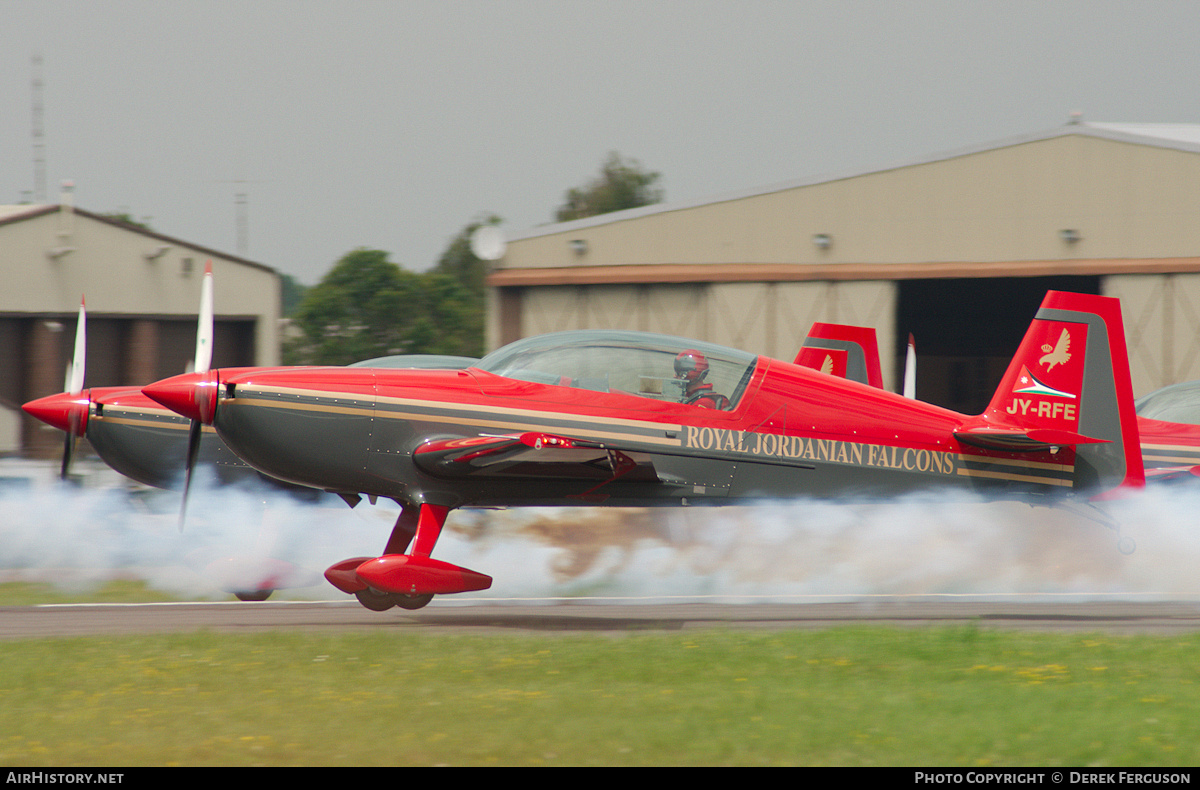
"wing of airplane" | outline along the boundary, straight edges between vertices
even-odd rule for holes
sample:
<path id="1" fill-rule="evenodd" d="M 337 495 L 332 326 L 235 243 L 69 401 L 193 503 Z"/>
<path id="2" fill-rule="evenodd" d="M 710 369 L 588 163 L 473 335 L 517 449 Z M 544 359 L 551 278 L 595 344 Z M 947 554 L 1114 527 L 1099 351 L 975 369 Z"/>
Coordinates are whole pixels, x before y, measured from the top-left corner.
<path id="1" fill-rule="evenodd" d="M 433 475 L 451 478 L 492 477 L 593 480 L 597 483 L 576 496 L 581 499 L 591 501 L 604 497 L 601 488 L 619 478 L 627 481 L 660 482 L 652 458 L 648 453 L 620 449 L 610 444 L 537 432 L 527 432 L 518 435 L 473 437 L 426 442 L 415 450 L 413 458 L 416 466 Z"/>
<path id="2" fill-rule="evenodd" d="M 624 476 L 636 469 L 642 470 L 639 479 L 657 480 L 652 461 L 643 454 L 622 450 L 610 444 L 537 432 L 527 432 L 518 435 L 500 436 L 487 436 L 431 441 L 420 445 L 414 452 L 414 461 L 419 467 L 432 474 L 450 477 L 459 477 L 479 474 L 535 477 L 605 478 L 615 475 Z"/>

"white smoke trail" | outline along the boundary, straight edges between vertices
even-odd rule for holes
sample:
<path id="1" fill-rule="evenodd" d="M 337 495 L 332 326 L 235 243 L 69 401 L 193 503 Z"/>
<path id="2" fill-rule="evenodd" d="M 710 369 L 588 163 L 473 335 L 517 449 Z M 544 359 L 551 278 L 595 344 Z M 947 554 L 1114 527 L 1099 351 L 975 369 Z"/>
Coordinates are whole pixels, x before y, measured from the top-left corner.
<path id="1" fill-rule="evenodd" d="M 1137 540 L 1138 550 L 1128 557 L 1117 550 L 1118 533 L 1078 513 L 1016 503 L 985 502 L 959 494 L 910 496 L 879 504 L 796 501 L 731 508 L 626 510 L 586 509 L 525 510 L 473 515 L 472 540 L 443 538 L 437 556 L 493 575 L 497 582 L 483 596 L 501 597 L 525 595 L 659 597 L 761 601 L 816 596 L 851 598 L 868 595 L 992 594 L 1174 596 L 1200 594 L 1195 569 L 1200 558 L 1200 530 L 1189 529 L 1190 514 L 1200 512 L 1200 492 L 1155 490 L 1108 506 L 1109 514 L 1122 522 L 1122 534 Z"/>
<path id="2" fill-rule="evenodd" d="M 1193 526 L 1200 506 L 1200 489 L 1155 489 L 1106 507 L 1139 546 L 1130 557 L 1117 552 L 1117 533 L 1072 512 L 1010 503 L 985 503 L 959 494 L 912 496 L 877 504 L 798 501 L 730 508 L 464 510 L 453 512 L 433 556 L 494 576 L 493 588 L 469 598 L 617 597 L 722 600 L 785 600 L 799 596 L 853 597 L 880 594 L 1087 594 L 1176 596 L 1199 594 L 1200 531 Z M 184 532 L 177 531 L 178 493 L 130 491 L 113 472 L 104 485 L 75 488 L 51 484 L 48 466 L 42 480 L 24 487 L 0 486 L 0 578 L 38 579 L 77 589 L 118 577 L 143 579 L 153 587 L 181 596 L 219 596 L 222 590 L 248 589 L 282 568 L 289 572 L 276 580 L 293 597 L 332 599 L 343 597 L 320 577 L 324 568 L 345 558 L 379 554 L 399 508 L 392 503 L 348 509 L 337 497 L 327 497 L 319 504 L 299 501 L 274 491 L 206 486 L 198 479 Z"/>
<path id="3" fill-rule="evenodd" d="M 0 578 L 46 581 L 67 589 L 87 588 L 116 577 L 142 579 L 154 588 L 184 596 L 211 596 L 237 589 L 252 589 L 266 576 L 286 570 L 285 586 L 325 584 L 320 574 L 325 567 L 358 551 L 363 555 L 376 554 L 385 541 L 391 522 L 357 516 L 335 497 L 325 497 L 318 506 L 262 486 L 220 488 L 198 471 L 183 532 L 178 528 L 180 493 L 129 486 L 119 474 L 106 470 L 83 476 L 100 478 L 102 482 L 81 487 L 58 483 L 49 469 L 23 464 L 16 475 L 11 466 L 0 472 L 0 544 Z"/>

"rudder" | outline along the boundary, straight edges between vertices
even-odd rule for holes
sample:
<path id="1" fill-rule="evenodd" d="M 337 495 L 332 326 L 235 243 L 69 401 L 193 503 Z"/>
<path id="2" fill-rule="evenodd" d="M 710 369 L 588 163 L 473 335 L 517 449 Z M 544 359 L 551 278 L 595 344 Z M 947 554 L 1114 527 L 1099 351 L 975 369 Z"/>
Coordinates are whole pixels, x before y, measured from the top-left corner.
<path id="1" fill-rule="evenodd" d="M 1140 487 L 1145 483 L 1119 299 L 1094 295 L 1049 291 L 1039 309 L 986 411 L 966 422 L 954 434 L 965 443 L 997 449 L 1034 452 L 1061 446 L 1074 446 L 1076 455 L 1073 489 L 1102 491 L 1122 486 Z"/>

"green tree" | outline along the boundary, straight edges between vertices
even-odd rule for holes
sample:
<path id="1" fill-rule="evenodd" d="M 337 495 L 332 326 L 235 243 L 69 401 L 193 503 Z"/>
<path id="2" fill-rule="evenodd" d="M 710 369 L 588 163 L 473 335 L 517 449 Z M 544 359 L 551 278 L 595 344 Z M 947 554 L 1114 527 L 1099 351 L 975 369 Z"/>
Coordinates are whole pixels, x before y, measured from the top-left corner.
<path id="1" fill-rule="evenodd" d="M 461 347 L 472 350 L 464 353 L 470 356 L 481 356 L 484 350 L 484 327 L 486 311 L 486 278 L 489 270 L 490 262 L 478 258 L 471 249 L 471 238 L 478 229 L 490 225 L 497 225 L 503 220 L 495 215 L 486 215 L 469 223 L 452 239 L 431 273 L 444 276 L 461 285 L 465 290 L 469 298 L 465 304 L 454 303 L 453 308 L 461 310 L 459 321 L 453 325 L 461 332 Z"/>
<path id="2" fill-rule="evenodd" d="M 296 311 L 301 303 L 307 290 L 307 286 L 303 285 L 294 277 L 285 273 L 280 273 L 281 299 L 281 310 L 284 317 L 292 316 Z"/>
<path id="3" fill-rule="evenodd" d="M 478 349 L 472 345 L 467 327 L 471 301 L 469 291 L 450 276 L 435 272 L 423 275 L 412 273 L 389 261 L 387 252 L 360 248 L 342 257 L 318 284 L 308 290 L 293 319 L 296 335 L 284 345 L 284 359 L 286 364 L 324 364 L 341 365 L 378 356 L 419 353 L 476 355 Z"/>
<path id="4" fill-rule="evenodd" d="M 501 224 L 501 217 L 490 214 L 469 223 L 452 239 L 434 267 L 434 271 L 453 277 L 461 283 L 474 295 L 478 297 L 481 314 L 486 290 L 486 280 L 489 262 L 482 260 L 475 256 L 471 248 L 471 237 L 481 227 Z"/>
<path id="5" fill-rule="evenodd" d="M 653 185 L 661 178 L 659 173 L 645 171 L 636 159 L 625 160 L 615 151 L 610 153 L 602 166 L 600 176 L 582 187 L 570 189 L 566 194 L 564 204 L 556 211 L 556 220 L 562 222 L 657 203 L 663 199 L 663 191 Z"/>
<path id="6" fill-rule="evenodd" d="M 149 224 L 151 217 L 144 217 L 140 220 L 136 220 L 126 209 L 121 211 L 101 212 L 99 216 L 149 231 L 154 231 Z"/>

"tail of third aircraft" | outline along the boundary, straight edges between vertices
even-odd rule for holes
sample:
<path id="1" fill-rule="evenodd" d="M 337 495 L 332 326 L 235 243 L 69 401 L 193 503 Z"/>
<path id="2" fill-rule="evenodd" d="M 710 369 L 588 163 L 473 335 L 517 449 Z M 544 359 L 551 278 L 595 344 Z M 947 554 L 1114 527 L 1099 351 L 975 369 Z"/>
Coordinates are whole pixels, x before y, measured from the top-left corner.
<path id="1" fill-rule="evenodd" d="M 1049 291 L 985 412 L 967 421 L 954 433 L 962 443 L 1014 452 L 1036 452 L 1071 447 L 1075 450 L 1073 489 L 1100 492 L 1121 486 L 1139 487 L 1145 483 L 1119 299 L 1101 296 Z"/>
<path id="2" fill-rule="evenodd" d="M 881 389 L 883 385 L 881 366 L 875 330 L 873 328 L 815 322 L 795 359 L 794 364 L 863 383 Z"/>

